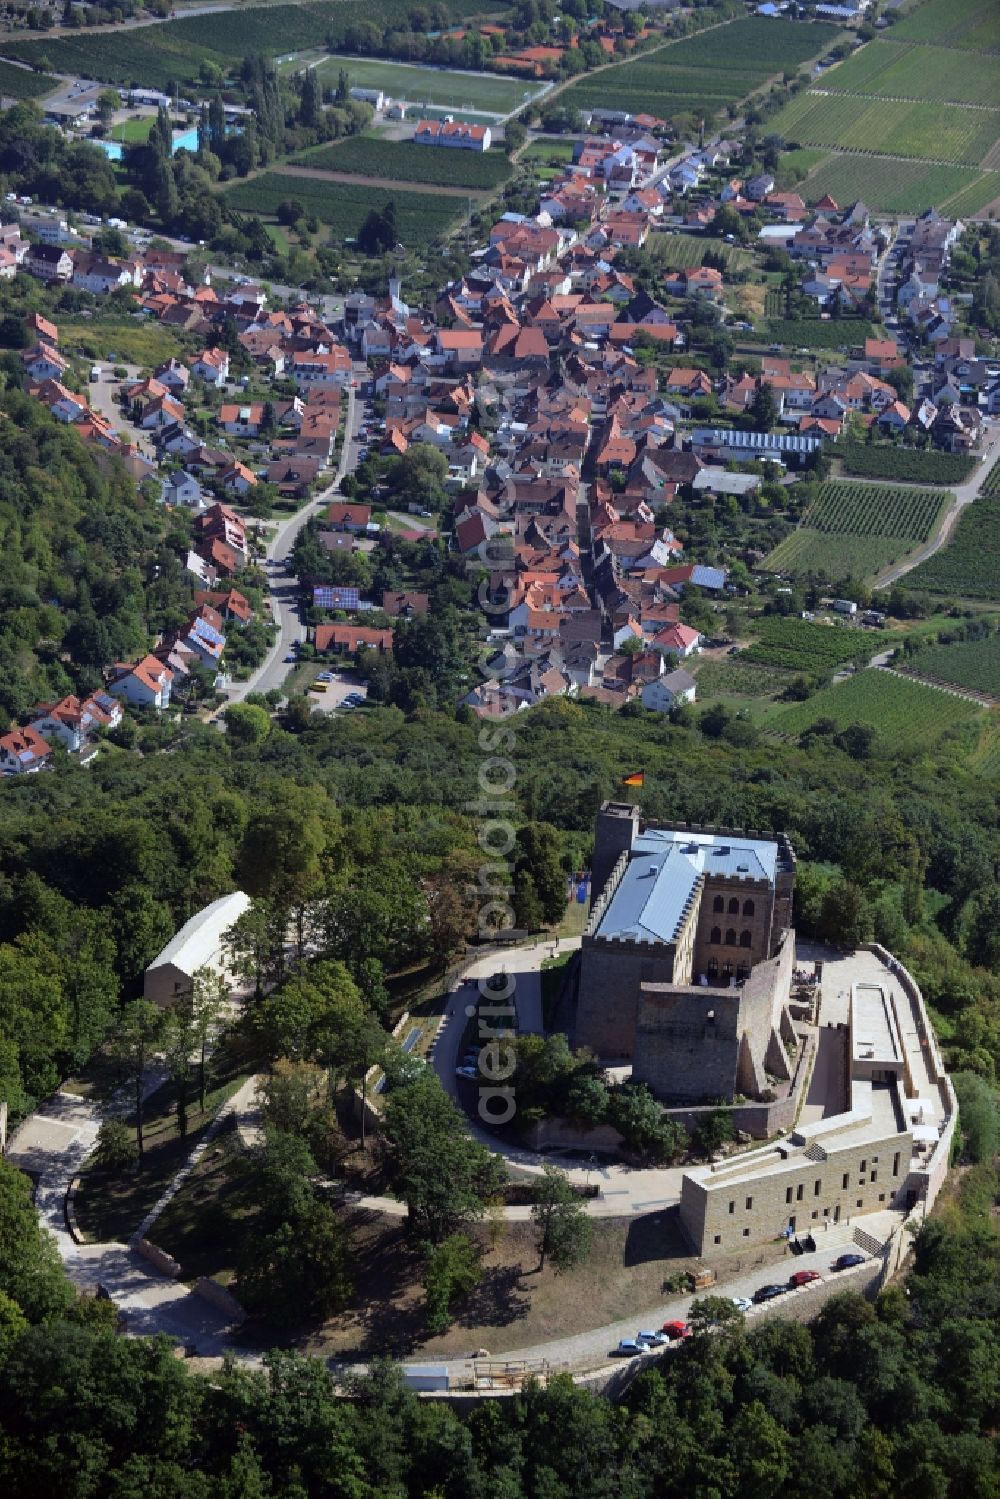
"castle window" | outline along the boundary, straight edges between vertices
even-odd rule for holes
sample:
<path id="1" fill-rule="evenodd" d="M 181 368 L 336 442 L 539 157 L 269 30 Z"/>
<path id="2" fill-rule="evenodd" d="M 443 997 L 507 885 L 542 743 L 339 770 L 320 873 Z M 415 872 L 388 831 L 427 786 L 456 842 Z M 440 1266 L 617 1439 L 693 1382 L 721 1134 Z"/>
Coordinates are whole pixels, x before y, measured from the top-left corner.
<path id="1" fill-rule="evenodd" d="M 721 930 L 718 926 L 714 926 L 711 930 L 710 937 L 710 943 L 715 944 L 720 944 L 722 935 Z"/>
<path id="2" fill-rule="evenodd" d="M 796 1200 L 800 1202 L 803 1198 L 804 1189 L 804 1185 L 800 1183 L 797 1187 L 796 1192 Z"/>
<path id="3" fill-rule="evenodd" d="M 842 1190 L 848 1189 L 849 1183 L 849 1174 L 844 1172 L 842 1179 Z"/>
<path id="4" fill-rule="evenodd" d="M 877 1182 L 877 1170 L 873 1169 L 871 1172 L 870 1179 L 872 1183 Z"/>
<path id="5" fill-rule="evenodd" d="M 707 969 L 707 977 L 712 981 L 716 980 L 718 976 L 718 961 L 716 957 L 711 957 L 708 962 Z"/>
<path id="6" fill-rule="evenodd" d="M 723 913 L 725 907 L 724 898 L 720 895 L 716 895 L 713 902 L 713 912 Z"/>
<path id="7" fill-rule="evenodd" d="M 730 927 L 726 932 L 725 942 L 727 946 L 732 946 L 736 945 L 736 930 Z"/>
<path id="8" fill-rule="evenodd" d="M 745 1202 L 745 1206 L 746 1210 L 752 1210 L 753 1200 L 752 1196 L 748 1196 Z"/>
<path id="9" fill-rule="evenodd" d="M 735 1200 L 731 1200 L 728 1206 L 728 1210 L 730 1215 L 734 1214 L 735 1210 Z"/>
<path id="10" fill-rule="evenodd" d="M 743 1237 L 750 1237 L 750 1228 L 743 1228 Z"/>
<path id="11" fill-rule="evenodd" d="M 860 1209 L 863 1207 L 863 1199 L 856 1199 L 856 1207 Z"/>
<path id="12" fill-rule="evenodd" d="M 713 1238 L 713 1242 L 716 1246 L 721 1244 L 721 1235 L 717 1234 Z"/>
<path id="13" fill-rule="evenodd" d="M 898 1152 L 894 1154 L 893 1163 L 893 1175 L 898 1177 L 899 1171 L 900 1155 Z"/>
<path id="14" fill-rule="evenodd" d="M 786 1190 L 786 1195 L 785 1199 L 786 1203 L 792 1203 L 793 1191 L 792 1187 L 788 1187 Z"/>
<path id="15" fill-rule="evenodd" d="M 814 1196 L 819 1196 L 821 1191 L 821 1179 L 817 1179 L 814 1184 Z"/>
<path id="16" fill-rule="evenodd" d="M 737 981 L 740 982 L 745 981 L 749 976 L 749 966 L 745 963 L 740 962 L 737 966 Z"/>
<path id="17" fill-rule="evenodd" d="M 739 901 L 736 897 L 729 900 L 728 909 L 728 914 L 739 914 Z"/>
<path id="18" fill-rule="evenodd" d="M 753 899 L 746 899 L 743 904 L 742 913 L 744 917 L 753 917 L 755 910 Z"/>
<path id="19" fill-rule="evenodd" d="M 752 932 L 748 929 L 744 929 L 740 934 L 739 941 L 739 945 L 743 948 L 750 948 L 752 941 Z"/>

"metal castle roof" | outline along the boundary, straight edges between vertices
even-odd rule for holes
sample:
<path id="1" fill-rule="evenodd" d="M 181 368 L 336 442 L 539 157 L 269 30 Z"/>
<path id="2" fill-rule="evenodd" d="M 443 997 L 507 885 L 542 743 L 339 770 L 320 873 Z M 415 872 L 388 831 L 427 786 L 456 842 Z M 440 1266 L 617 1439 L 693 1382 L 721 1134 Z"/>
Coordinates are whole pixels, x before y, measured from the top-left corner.
<path id="1" fill-rule="evenodd" d="M 596 930 L 598 938 L 661 942 L 673 942 L 700 875 L 764 881 L 774 885 L 779 846 L 773 841 L 649 828 L 636 838 L 629 863 Z"/>

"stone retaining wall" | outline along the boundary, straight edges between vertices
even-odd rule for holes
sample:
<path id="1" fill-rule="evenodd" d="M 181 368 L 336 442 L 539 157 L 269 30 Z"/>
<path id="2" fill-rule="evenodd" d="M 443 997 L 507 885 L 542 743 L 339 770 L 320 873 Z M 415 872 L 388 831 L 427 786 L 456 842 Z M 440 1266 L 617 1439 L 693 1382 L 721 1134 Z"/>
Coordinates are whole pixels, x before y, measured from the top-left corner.
<path id="1" fill-rule="evenodd" d="M 179 1279 L 182 1273 L 180 1263 L 158 1246 L 142 1236 L 134 1242 L 134 1249 L 164 1274 L 173 1279 Z"/>

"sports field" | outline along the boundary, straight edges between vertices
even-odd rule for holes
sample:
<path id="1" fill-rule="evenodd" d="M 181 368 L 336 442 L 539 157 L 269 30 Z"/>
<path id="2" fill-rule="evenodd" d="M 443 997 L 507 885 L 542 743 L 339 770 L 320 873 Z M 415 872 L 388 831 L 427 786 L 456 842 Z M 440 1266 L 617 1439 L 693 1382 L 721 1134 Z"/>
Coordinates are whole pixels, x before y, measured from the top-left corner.
<path id="1" fill-rule="evenodd" d="M 439 68 L 409 65 L 380 59 L 344 55 L 329 55 L 315 70 L 323 88 L 335 88 L 342 68 L 349 74 L 350 86 L 382 90 L 392 98 L 416 105 L 430 105 L 494 115 L 505 115 L 516 110 L 546 87 L 526 80 L 485 73 L 451 72 Z M 297 71 L 296 60 L 292 58 L 281 71 Z"/>
<path id="2" fill-rule="evenodd" d="M 821 54 L 839 34 L 835 26 L 753 17 L 714 27 L 586 78 L 570 87 L 561 97 L 562 102 L 578 108 L 600 107 L 650 113 L 666 119 L 683 113 L 718 114 L 730 103 L 735 103 L 761 87 L 772 76 L 795 71 L 808 60 Z"/>

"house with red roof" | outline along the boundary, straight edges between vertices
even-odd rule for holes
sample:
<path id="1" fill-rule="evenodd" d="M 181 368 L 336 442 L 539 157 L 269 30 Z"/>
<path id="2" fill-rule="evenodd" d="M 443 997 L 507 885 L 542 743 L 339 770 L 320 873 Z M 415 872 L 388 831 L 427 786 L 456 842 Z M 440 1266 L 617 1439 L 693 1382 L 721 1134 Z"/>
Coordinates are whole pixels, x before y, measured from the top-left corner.
<path id="1" fill-rule="evenodd" d="M 667 654 L 680 658 L 686 658 L 698 650 L 703 637 L 696 629 L 681 623 L 668 625 L 653 637 L 652 646 L 663 654 Z"/>
<path id="2" fill-rule="evenodd" d="M 230 357 L 227 351 L 215 347 L 203 351 L 190 365 L 192 375 L 203 380 L 207 384 L 218 386 L 224 383 L 229 379 Z"/>
<path id="3" fill-rule="evenodd" d="M 0 774 L 7 775 L 34 773 L 46 767 L 51 762 L 52 750 L 48 742 L 32 727 L 14 729 L 0 738 Z"/>
<path id="4" fill-rule="evenodd" d="M 161 710 L 169 706 L 173 672 L 153 655 L 147 655 L 136 663 L 117 663 L 108 674 L 107 691 L 114 696 L 122 698 L 132 706 L 141 707 L 151 707 Z"/>
<path id="5" fill-rule="evenodd" d="M 349 624 L 331 624 L 315 626 L 315 646 L 318 653 L 352 654 L 362 647 L 384 653 L 392 649 L 394 634 L 392 629 L 378 629 Z"/>

